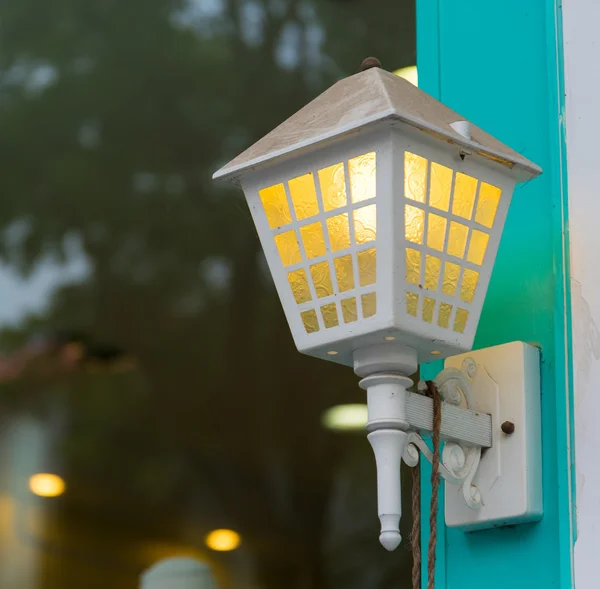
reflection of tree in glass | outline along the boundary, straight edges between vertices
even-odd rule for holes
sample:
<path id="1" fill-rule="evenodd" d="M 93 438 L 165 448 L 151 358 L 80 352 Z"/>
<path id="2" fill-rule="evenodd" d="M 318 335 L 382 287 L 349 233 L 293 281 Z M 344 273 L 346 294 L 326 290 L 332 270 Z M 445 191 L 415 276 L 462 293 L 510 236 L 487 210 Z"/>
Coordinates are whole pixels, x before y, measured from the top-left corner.
<path id="1" fill-rule="evenodd" d="M 0 242 L 2 257 L 26 274 L 46 254 L 60 255 L 69 236 L 78 235 L 92 270 L 84 282 L 67 286 L 54 293 L 46 312 L 0 334 L 6 351 L 15 350 L 39 330 L 59 326 L 80 330 L 131 353 L 140 372 L 111 374 L 74 370 L 42 394 L 12 381 L 3 400 L 16 411 L 26 407 L 43 412 L 48 403 L 59 403 L 66 416 L 64 450 L 74 485 L 87 489 L 85 507 L 98 513 L 118 511 L 156 536 L 180 538 L 183 525 L 197 544 L 209 527 L 227 525 L 239 529 L 261 587 L 392 587 L 408 558 L 388 557 L 378 549 L 373 466 L 364 439 L 337 438 L 319 428 L 321 410 L 337 402 L 363 401 L 351 370 L 300 356 L 295 350 L 264 265 L 249 214 L 239 194 L 212 185 L 211 171 L 289 116 L 336 79 L 354 72 L 366 54 L 376 54 L 392 68 L 414 63 L 414 8 L 411 2 L 383 2 L 375 8 L 366 2 L 234 0 L 187 3 L 163 0 L 98 1 L 64 0 L 60 4 L 26 0 L 2 7 L 3 41 L 0 62 L 0 223 L 5 230 L 20 221 L 24 230 Z M 354 483 L 367 495 L 344 516 L 354 523 L 335 546 L 327 539 L 331 513 L 340 518 L 338 473 L 348 472 L 355 451 L 361 470 Z M 89 492 L 96 482 L 103 488 L 97 496 Z M 151 508 L 153 525 L 145 523 Z"/>

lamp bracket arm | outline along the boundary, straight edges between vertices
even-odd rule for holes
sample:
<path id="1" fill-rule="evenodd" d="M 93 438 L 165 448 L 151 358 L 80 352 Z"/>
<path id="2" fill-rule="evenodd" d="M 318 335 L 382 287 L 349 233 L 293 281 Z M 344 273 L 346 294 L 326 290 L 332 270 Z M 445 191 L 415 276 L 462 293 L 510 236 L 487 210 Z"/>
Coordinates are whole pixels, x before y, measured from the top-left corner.
<path id="1" fill-rule="evenodd" d="M 491 415 L 460 406 L 446 399 L 442 405 L 442 421 L 440 435 L 442 440 L 449 442 L 455 442 L 489 448 L 492 444 L 492 422 Z M 406 404 L 406 417 L 409 425 L 408 429 L 419 433 L 425 437 L 431 436 L 433 429 L 433 400 L 421 394 L 408 392 Z"/>
<path id="2" fill-rule="evenodd" d="M 480 491 L 472 482 L 479 466 L 481 455 L 481 446 L 475 446 L 468 447 L 452 442 L 447 442 L 442 453 L 442 458 L 439 465 L 439 473 L 446 482 L 461 487 L 464 499 L 468 506 L 473 509 L 478 509 L 483 505 Z M 430 463 L 433 459 L 433 454 L 424 440 L 418 433 L 411 432 L 402 458 L 408 466 L 417 467 L 419 460 L 419 450 Z"/>
<path id="3" fill-rule="evenodd" d="M 445 399 L 442 405 L 442 419 L 440 436 L 445 442 L 439 467 L 439 473 L 448 483 L 462 487 L 462 493 L 465 501 L 471 509 L 479 509 L 482 505 L 481 493 L 472 482 L 480 463 L 482 449 L 492 447 L 492 424 L 490 415 L 477 412 L 474 408 L 474 401 L 472 387 L 465 373 L 459 369 L 449 368 L 440 373 L 435 380 L 438 389 Z M 419 451 L 431 462 L 434 456 L 420 433 L 430 434 L 433 428 L 433 399 L 419 394 L 409 394 L 407 400 L 407 413 L 409 425 L 409 436 L 402 458 L 410 467 L 416 467 L 419 460 Z"/>

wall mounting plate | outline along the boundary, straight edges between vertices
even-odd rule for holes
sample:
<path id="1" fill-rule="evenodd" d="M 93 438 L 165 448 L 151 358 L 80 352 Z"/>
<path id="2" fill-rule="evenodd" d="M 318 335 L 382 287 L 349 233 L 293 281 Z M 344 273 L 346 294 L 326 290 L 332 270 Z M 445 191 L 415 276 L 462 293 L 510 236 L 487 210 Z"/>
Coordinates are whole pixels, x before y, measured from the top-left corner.
<path id="1" fill-rule="evenodd" d="M 538 348 L 521 342 L 514 342 L 447 358 L 444 366 L 463 370 L 470 380 L 477 410 L 492 415 L 492 446 L 483 453 L 473 483 L 480 490 L 483 504 L 478 510 L 467 506 L 460 488 L 449 484 L 445 484 L 445 518 L 447 526 L 470 530 L 485 529 L 535 521 L 542 517 L 542 465 L 541 420 L 540 357 Z M 514 424 L 514 432 L 509 434 L 502 432 L 502 425 L 507 422 Z M 511 429 L 507 424 L 506 431 Z"/>

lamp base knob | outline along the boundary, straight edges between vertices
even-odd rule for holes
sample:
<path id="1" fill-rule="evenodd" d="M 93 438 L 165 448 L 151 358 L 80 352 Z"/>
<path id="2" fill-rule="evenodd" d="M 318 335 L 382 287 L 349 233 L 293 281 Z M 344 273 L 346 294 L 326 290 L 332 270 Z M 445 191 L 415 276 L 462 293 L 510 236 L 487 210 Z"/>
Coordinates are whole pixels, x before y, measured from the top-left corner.
<path id="1" fill-rule="evenodd" d="M 399 513 L 393 514 L 389 513 L 380 515 L 379 517 L 381 525 L 381 530 L 379 538 L 380 542 L 385 549 L 389 551 L 393 551 L 400 545 L 402 538 L 399 531 L 399 525 L 401 514 Z"/>
<path id="2" fill-rule="evenodd" d="M 380 542 L 384 548 L 388 551 L 393 551 L 400 545 L 401 541 L 401 536 L 399 532 L 395 531 L 382 531 L 379 537 Z"/>

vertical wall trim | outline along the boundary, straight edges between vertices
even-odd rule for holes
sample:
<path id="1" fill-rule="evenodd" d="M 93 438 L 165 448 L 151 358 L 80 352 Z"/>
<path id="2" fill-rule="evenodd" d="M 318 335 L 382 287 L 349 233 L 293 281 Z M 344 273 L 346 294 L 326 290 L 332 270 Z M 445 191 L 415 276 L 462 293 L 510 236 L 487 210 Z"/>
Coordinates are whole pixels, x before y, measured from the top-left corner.
<path id="1" fill-rule="evenodd" d="M 574 397 L 572 367 L 573 359 L 570 283 L 567 162 L 563 37 L 562 0 L 552 0 L 552 10 L 548 11 L 547 19 L 549 80 L 555 87 L 549 94 L 551 132 L 556 149 L 551 150 L 551 173 L 556 177 L 552 180 L 558 191 L 558 206 L 553 207 L 554 225 L 562 228 L 561 233 L 555 232 L 556 243 L 554 247 L 556 261 L 555 300 L 556 350 L 562 350 L 566 362 L 556 364 L 557 388 L 557 437 L 567 441 L 567 452 L 557 454 L 559 471 L 566 476 L 567 484 L 559 486 L 559 503 L 568 506 L 569 510 L 559 510 L 559 537 L 561 544 L 560 552 L 562 577 L 569 580 L 574 587 L 574 546 L 576 531 L 575 503 L 574 414 L 573 407 Z M 561 382 L 565 388 L 561 396 Z"/>
<path id="2" fill-rule="evenodd" d="M 565 122 L 568 147 L 568 194 L 570 233 L 570 273 L 572 320 L 573 357 L 575 464 L 577 537 L 574 550 L 574 575 L 577 589 L 595 589 L 598 585 L 598 532 L 600 528 L 600 461 L 597 454 L 600 444 L 600 429 L 597 424 L 600 413 L 600 396 L 598 392 L 600 380 L 600 269 L 598 261 L 600 246 L 598 184 L 598 134 L 600 130 L 600 113 L 597 106 L 600 83 L 598 64 L 600 49 L 598 44 L 597 25 L 600 15 L 600 4 L 595 0 L 572 0 L 563 7 L 563 41 L 565 68 L 566 110 Z"/>
<path id="3" fill-rule="evenodd" d="M 506 588 L 507 578 L 512 589 L 550 586 L 565 589 L 573 587 L 573 545 L 575 533 L 573 437 L 573 388 L 569 251 L 564 83 L 563 76 L 562 7 L 560 0 L 512 0 L 445 2 L 437 0 L 417 0 L 417 58 L 420 85 L 423 89 L 541 165 L 545 174 L 516 190 L 474 347 L 479 348 L 516 340 L 537 343 L 542 351 L 542 384 L 544 476 L 544 518 L 537 524 L 467 534 L 448 528 L 440 535 L 437 586 L 450 589 L 473 589 L 484 584 L 489 589 Z M 439 363 L 422 367 L 422 377 L 431 378 L 441 367 Z M 428 484 L 423 484 L 422 510 L 429 510 Z M 600 382 L 600 335 L 598 331 L 598 369 Z M 422 466 L 423 480 L 428 480 L 430 469 Z M 589 6 L 596 0 L 572 0 Z M 590 31 L 600 15 L 595 19 L 588 17 Z M 595 252 L 600 251 L 599 230 Z M 423 541 L 428 537 L 424 520 Z"/>

